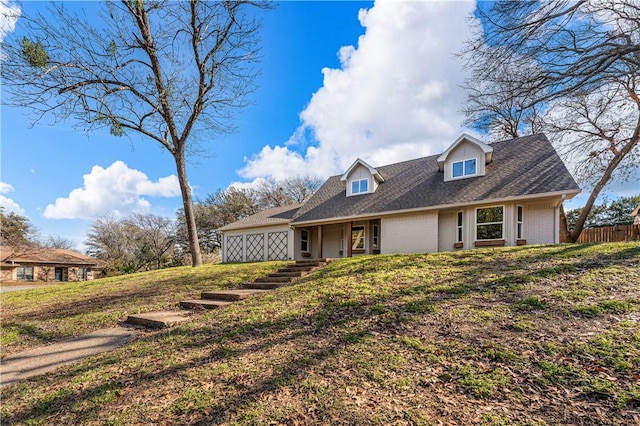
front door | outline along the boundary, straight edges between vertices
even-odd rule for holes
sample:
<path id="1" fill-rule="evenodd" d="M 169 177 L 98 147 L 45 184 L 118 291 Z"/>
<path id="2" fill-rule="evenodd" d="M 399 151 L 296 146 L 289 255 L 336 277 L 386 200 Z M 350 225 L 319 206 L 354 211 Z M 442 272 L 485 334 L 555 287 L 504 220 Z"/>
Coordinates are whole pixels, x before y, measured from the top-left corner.
<path id="1" fill-rule="evenodd" d="M 55 281 L 63 281 L 64 279 L 64 268 L 60 267 L 56 267 L 55 270 Z"/>

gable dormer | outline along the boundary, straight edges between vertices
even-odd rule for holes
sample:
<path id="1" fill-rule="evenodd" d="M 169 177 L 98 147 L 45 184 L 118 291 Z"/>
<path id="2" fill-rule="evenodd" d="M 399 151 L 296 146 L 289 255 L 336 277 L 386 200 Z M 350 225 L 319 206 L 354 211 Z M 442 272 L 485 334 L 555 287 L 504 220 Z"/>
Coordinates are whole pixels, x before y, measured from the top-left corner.
<path id="1" fill-rule="evenodd" d="M 437 160 L 440 171 L 444 172 L 444 182 L 448 181 L 480 176 L 485 176 L 485 166 L 492 161 L 493 148 L 477 139 L 465 133 L 460 136 Z"/>
<path id="2" fill-rule="evenodd" d="M 358 158 L 341 177 L 341 181 L 346 182 L 346 195 L 349 196 L 358 195 L 375 192 L 379 184 L 384 181 L 383 177 L 379 174 L 377 170 L 364 161 Z"/>

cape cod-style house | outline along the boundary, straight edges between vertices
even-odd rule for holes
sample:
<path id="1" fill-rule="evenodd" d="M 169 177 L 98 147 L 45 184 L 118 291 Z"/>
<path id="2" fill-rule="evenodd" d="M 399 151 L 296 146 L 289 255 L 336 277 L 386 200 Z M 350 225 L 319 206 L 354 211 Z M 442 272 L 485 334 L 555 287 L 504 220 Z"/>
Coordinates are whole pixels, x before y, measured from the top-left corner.
<path id="1" fill-rule="evenodd" d="M 510 246 L 559 242 L 559 210 L 562 202 L 578 194 L 581 190 L 544 134 L 539 134 L 488 144 L 464 133 L 442 154 L 376 167 L 358 158 L 342 175 L 330 177 L 306 203 L 270 209 L 218 229 L 223 233 L 222 260 L 226 262 L 347 257 L 363 254 L 429 252 L 460 250 L 491 246 Z"/>

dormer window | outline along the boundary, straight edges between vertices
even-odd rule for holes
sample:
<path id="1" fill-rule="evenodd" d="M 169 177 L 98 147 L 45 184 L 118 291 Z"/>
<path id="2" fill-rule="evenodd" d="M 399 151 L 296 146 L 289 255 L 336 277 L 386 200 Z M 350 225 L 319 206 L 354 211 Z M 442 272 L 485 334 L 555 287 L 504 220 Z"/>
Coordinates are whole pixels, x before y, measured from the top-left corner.
<path id="1" fill-rule="evenodd" d="M 487 170 L 486 165 L 492 162 L 494 148 L 467 134 L 463 134 L 441 155 L 437 159 L 439 169 L 444 175 L 443 177 L 445 182 L 453 180 L 463 179 L 468 177 L 485 176 Z"/>
<path id="2" fill-rule="evenodd" d="M 475 175 L 477 172 L 477 161 L 474 157 L 473 159 L 469 159 L 462 161 L 452 162 L 452 178 L 456 178 L 461 177 Z"/>
<path id="3" fill-rule="evenodd" d="M 345 173 L 341 177 L 341 181 L 345 182 L 346 190 L 346 196 L 374 193 L 381 182 L 384 182 L 384 178 L 379 174 L 377 170 L 361 159 L 357 159 Z"/>
<path id="4" fill-rule="evenodd" d="M 351 186 L 351 192 L 353 195 L 363 193 L 367 193 L 368 191 L 368 179 L 362 179 L 358 180 L 352 181 Z"/>

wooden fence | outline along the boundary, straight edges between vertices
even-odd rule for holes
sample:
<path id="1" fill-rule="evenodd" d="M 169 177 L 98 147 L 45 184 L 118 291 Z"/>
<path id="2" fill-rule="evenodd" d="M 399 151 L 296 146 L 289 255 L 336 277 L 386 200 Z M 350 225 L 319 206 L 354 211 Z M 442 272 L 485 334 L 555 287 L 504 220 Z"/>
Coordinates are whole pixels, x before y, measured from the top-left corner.
<path id="1" fill-rule="evenodd" d="M 616 226 L 595 228 L 584 228 L 577 241 L 578 243 L 593 242 L 616 242 L 636 240 L 640 240 L 640 225 L 620 225 Z"/>

